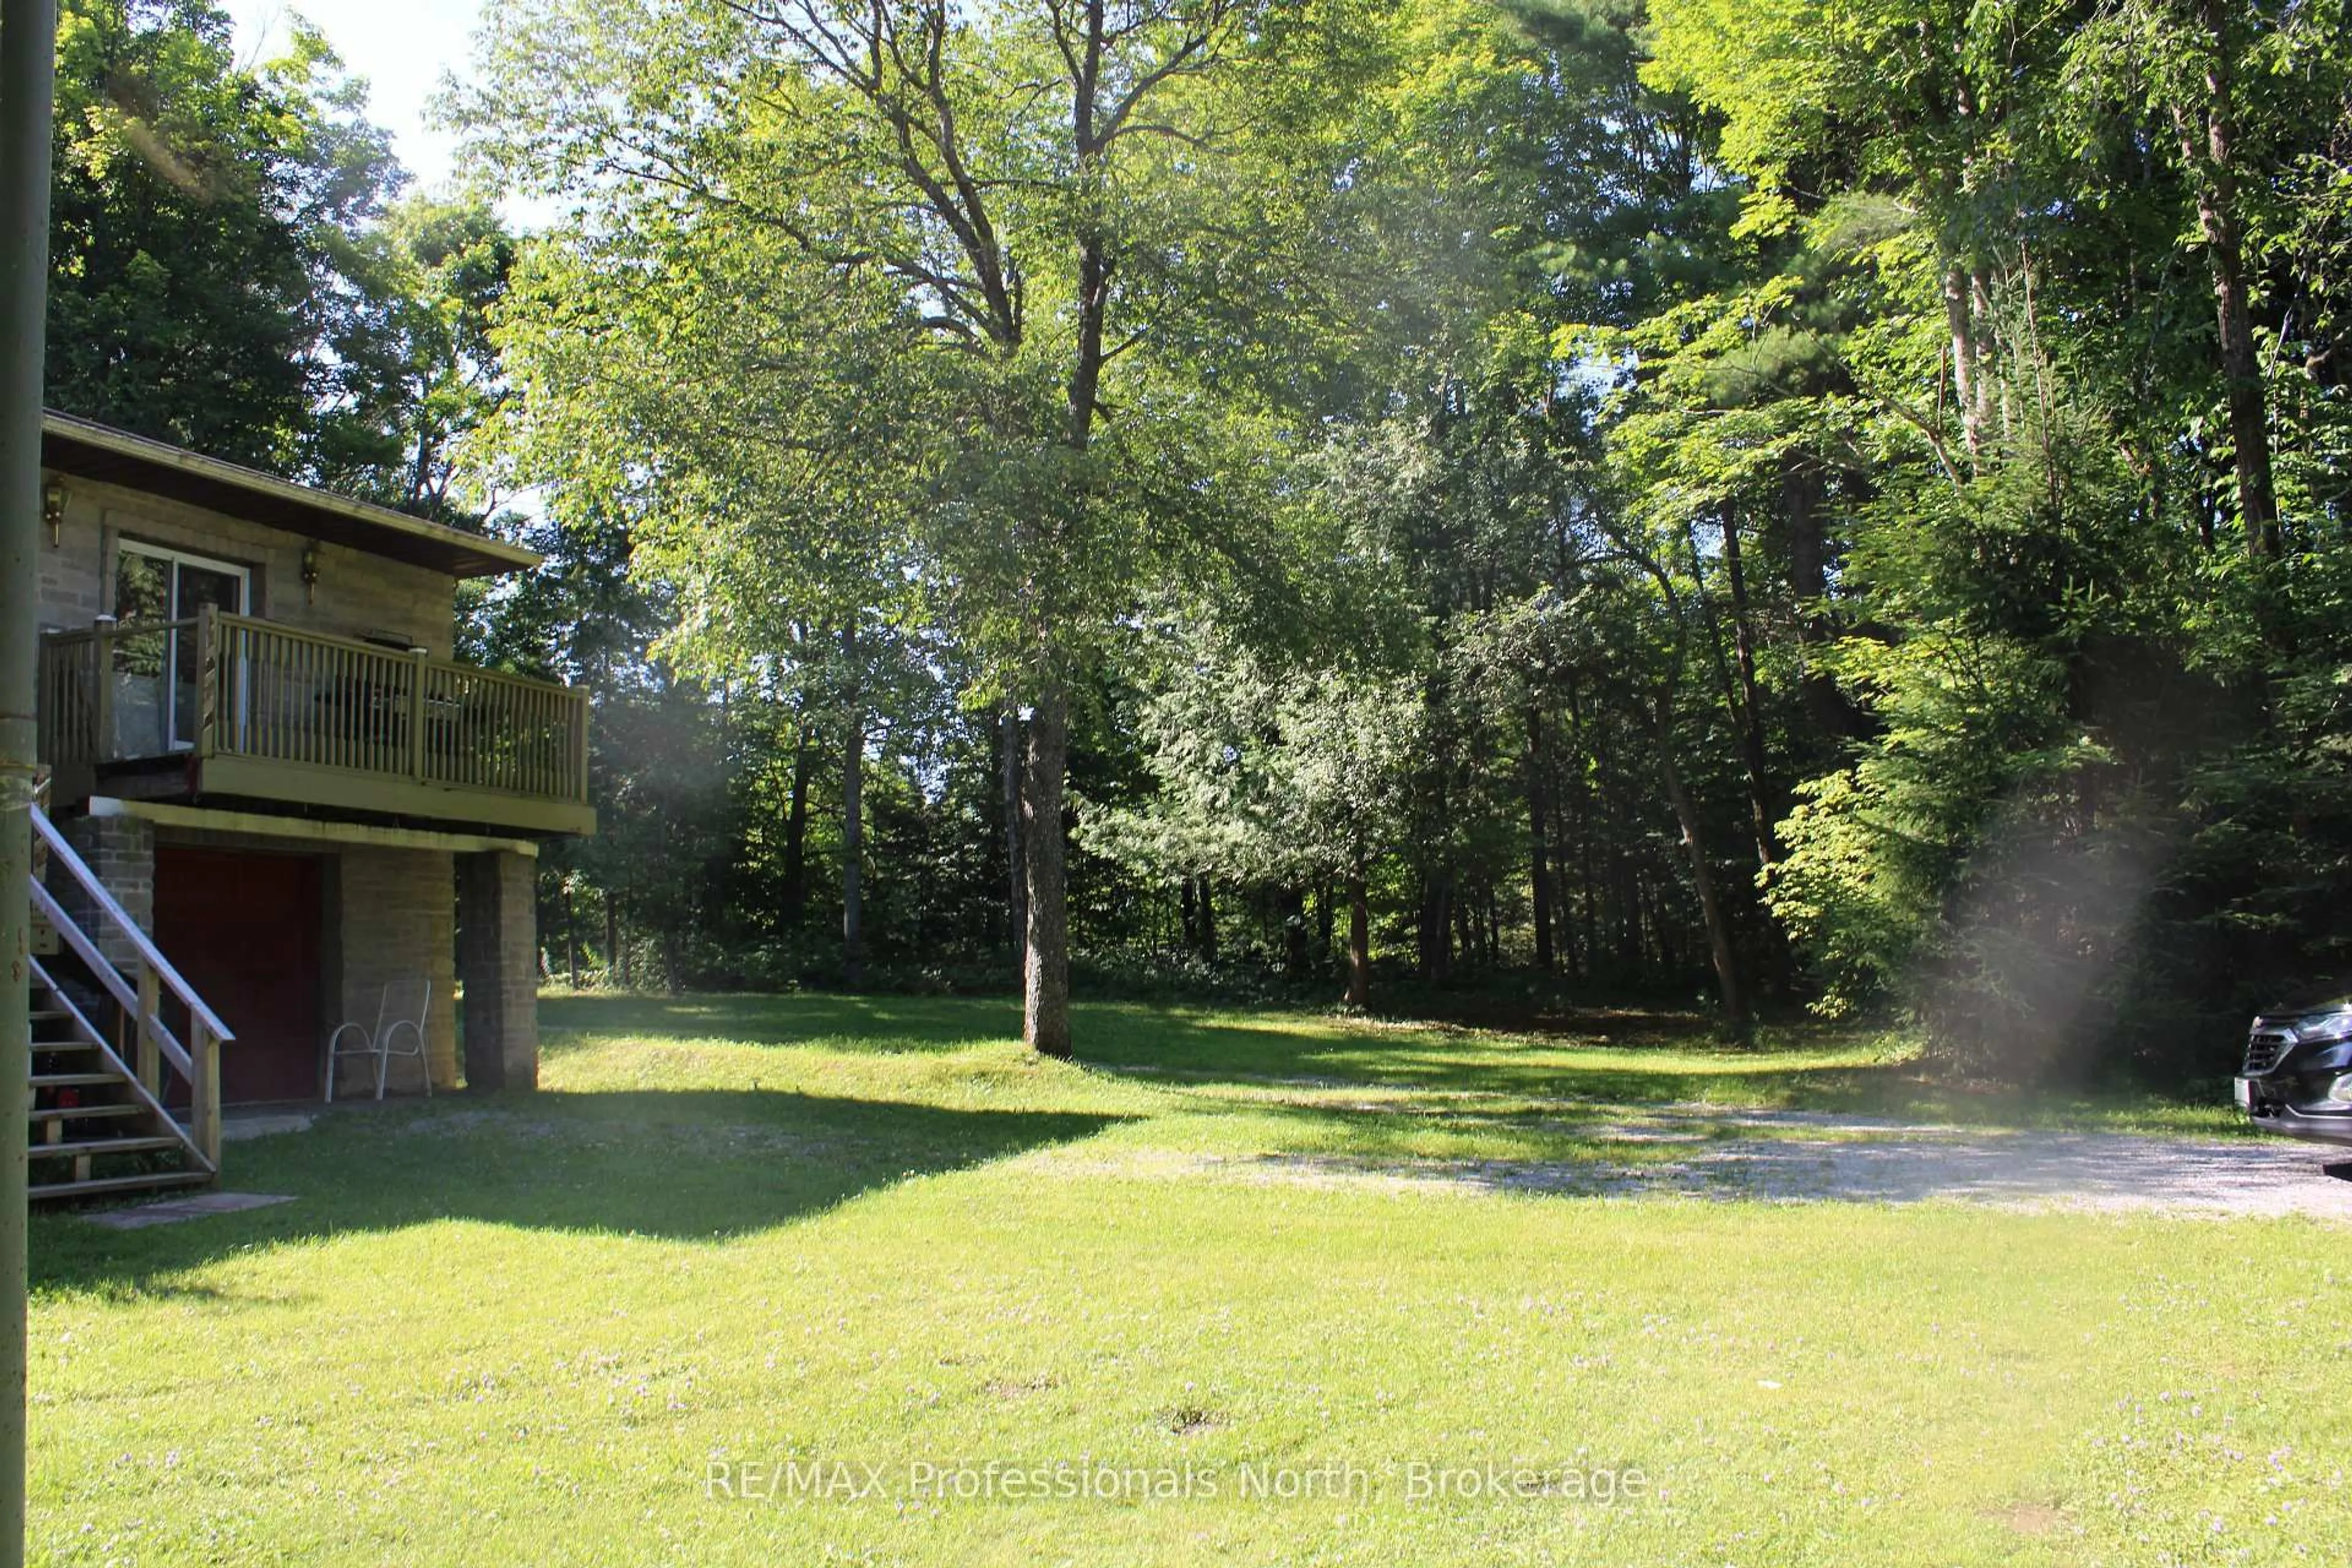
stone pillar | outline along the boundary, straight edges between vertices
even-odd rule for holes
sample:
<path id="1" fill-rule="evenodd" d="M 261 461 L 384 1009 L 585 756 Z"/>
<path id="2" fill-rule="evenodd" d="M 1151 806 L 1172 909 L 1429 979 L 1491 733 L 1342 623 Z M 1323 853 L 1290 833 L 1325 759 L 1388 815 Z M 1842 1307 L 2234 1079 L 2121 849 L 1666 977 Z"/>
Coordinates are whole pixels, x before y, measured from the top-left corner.
<path id="1" fill-rule="evenodd" d="M 452 935 L 452 857 L 448 852 L 353 846 L 336 855 L 328 907 L 331 912 L 328 995 L 341 998 L 341 1011 L 326 1024 L 352 1020 L 373 1028 L 387 983 L 392 986 L 392 1017 L 415 1017 L 420 1005 L 425 1005 L 426 1060 L 395 1057 L 388 1065 L 388 1088 L 395 1094 L 423 1093 L 426 1071 L 436 1090 L 455 1088 L 457 1079 L 456 980 Z M 363 1058 L 346 1058 L 340 1064 L 337 1093 L 373 1092 L 373 1066 Z"/>
<path id="2" fill-rule="evenodd" d="M 538 1063 L 537 1000 L 536 860 L 509 851 L 471 853 L 459 857 L 459 954 L 466 1078 L 470 1089 L 535 1089 Z"/>
<path id="3" fill-rule="evenodd" d="M 110 894 L 142 932 L 152 935 L 155 862 L 153 825 L 140 818 L 81 816 L 61 825 L 64 836 Z M 124 974 L 136 974 L 137 954 L 128 937 L 111 921 L 101 917 L 65 871 L 52 866 L 47 883 L 71 918 L 96 941 L 104 955 Z"/>

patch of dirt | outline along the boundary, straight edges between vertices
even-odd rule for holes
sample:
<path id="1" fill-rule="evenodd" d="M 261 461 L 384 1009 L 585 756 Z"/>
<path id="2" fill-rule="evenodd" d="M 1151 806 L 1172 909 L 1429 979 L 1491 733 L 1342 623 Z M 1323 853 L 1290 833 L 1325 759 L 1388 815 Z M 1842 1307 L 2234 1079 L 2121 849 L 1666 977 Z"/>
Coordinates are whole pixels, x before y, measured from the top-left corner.
<path id="1" fill-rule="evenodd" d="M 1995 1511 L 1991 1516 L 2019 1534 L 2034 1538 L 2046 1537 L 2066 1525 L 2066 1516 L 2057 1508 L 2042 1504 L 2021 1503 L 2007 1509 Z"/>

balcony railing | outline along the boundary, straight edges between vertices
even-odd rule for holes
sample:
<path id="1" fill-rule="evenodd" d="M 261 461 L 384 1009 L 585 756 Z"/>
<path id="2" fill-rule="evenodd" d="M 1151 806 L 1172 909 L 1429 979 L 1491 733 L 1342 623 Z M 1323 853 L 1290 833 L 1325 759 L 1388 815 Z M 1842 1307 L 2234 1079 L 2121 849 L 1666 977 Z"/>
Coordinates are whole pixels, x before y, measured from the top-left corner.
<path id="1" fill-rule="evenodd" d="M 190 620 L 108 625 L 43 638 L 40 697 L 42 753 L 63 782 L 112 764 L 186 758 L 192 792 L 577 832 L 587 818 L 587 699 L 584 691 L 207 609 Z M 549 816 L 538 805 L 572 808 Z"/>

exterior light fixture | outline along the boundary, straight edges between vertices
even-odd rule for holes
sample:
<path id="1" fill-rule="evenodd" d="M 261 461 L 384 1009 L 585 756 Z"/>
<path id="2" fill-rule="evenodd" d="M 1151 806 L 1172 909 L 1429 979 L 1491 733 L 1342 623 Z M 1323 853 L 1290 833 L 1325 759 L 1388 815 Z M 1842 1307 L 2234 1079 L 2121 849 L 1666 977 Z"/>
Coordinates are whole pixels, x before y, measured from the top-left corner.
<path id="1" fill-rule="evenodd" d="M 312 543 L 305 548 L 300 559 L 300 577 L 305 588 L 306 604 L 315 605 L 315 592 L 319 578 L 320 561 L 318 545 Z"/>
<path id="2" fill-rule="evenodd" d="M 61 542 L 61 529 L 68 492 L 62 481 L 52 479 L 46 483 L 43 491 L 43 519 L 48 530 L 52 547 L 57 548 Z"/>

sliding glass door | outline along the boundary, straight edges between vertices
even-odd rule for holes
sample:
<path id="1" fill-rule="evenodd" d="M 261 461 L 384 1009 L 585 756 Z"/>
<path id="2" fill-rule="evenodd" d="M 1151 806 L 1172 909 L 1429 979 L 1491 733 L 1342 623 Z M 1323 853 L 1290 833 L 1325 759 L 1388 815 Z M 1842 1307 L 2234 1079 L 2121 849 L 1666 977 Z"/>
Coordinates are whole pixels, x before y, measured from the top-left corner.
<path id="1" fill-rule="evenodd" d="M 246 612 L 251 576 L 247 568 L 163 548 L 124 542 L 117 549 L 114 610 L 120 626 L 113 651 L 115 737 L 117 756 L 157 755 L 194 746 L 200 712 L 198 647 L 194 619 L 204 606 L 232 615 Z"/>

